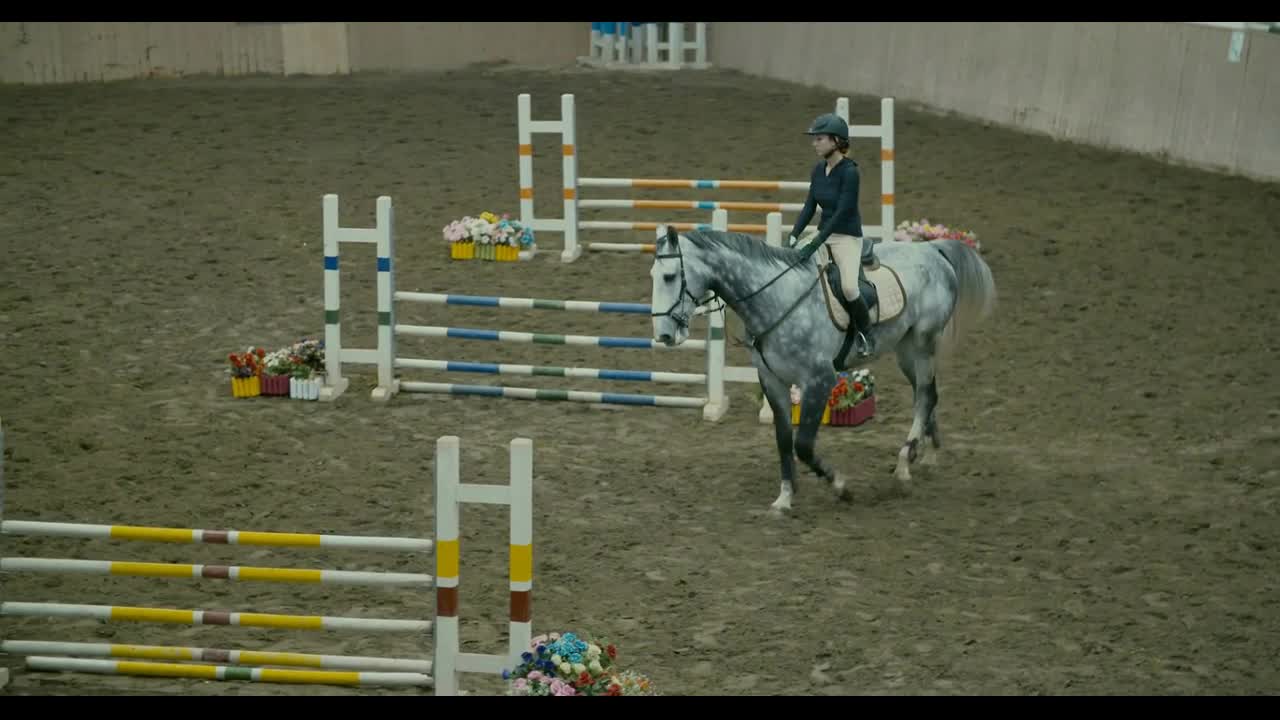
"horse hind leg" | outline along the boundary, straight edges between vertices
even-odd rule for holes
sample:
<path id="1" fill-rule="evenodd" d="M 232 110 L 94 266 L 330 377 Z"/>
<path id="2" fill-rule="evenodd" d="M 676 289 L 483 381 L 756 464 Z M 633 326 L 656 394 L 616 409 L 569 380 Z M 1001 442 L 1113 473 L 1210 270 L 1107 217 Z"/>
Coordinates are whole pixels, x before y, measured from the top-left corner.
<path id="1" fill-rule="evenodd" d="M 937 380 L 935 375 L 934 379 L 930 382 L 926 390 L 931 395 L 931 409 L 924 427 L 924 436 L 929 440 L 932 447 L 928 453 L 921 453 L 920 461 L 922 465 L 937 466 L 940 456 L 940 451 L 942 447 L 942 438 L 937 419 L 937 405 L 938 401 Z"/>
<path id="2" fill-rule="evenodd" d="M 937 418 L 937 406 L 938 400 L 936 374 L 931 384 L 931 390 L 933 398 L 933 407 L 926 422 L 924 431 L 925 435 L 930 441 L 933 449 L 922 460 L 922 464 L 929 465 L 936 465 L 939 457 L 939 452 L 943 446 L 942 437 Z"/>
<path id="3" fill-rule="evenodd" d="M 927 430 L 931 440 L 939 448 L 940 443 L 935 414 L 937 399 L 934 356 L 927 348 L 922 348 L 918 342 L 900 344 L 898 355 L 899 366 L 913 386 L 913 422 L 906 441 L 900 450 L 895 475 L 903 492 L 909 492 L 911 479 L 909 466 L 924 455 L 924 447 L 921 441 Z"/>

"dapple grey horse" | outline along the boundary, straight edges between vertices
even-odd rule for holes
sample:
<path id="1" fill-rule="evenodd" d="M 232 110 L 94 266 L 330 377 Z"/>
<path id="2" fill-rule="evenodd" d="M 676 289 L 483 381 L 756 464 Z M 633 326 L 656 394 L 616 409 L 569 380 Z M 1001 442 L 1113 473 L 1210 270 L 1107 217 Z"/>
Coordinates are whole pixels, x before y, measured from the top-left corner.
<path id="1" fill-rule="evenodd" d="M 796 249 L 771 246 L 751 235 L 721 231 L 693 231 L 681 234 L 669 228 L 657 238 L 653 265 L 651 302 L 654 339 L 670 347 L 685 342 L 696 307 L 718 299 L 739 315 L 751 344 L 752 361 L 773 414 L 781 466 L 781 490 L 770 511 L 776 515 L 790 510 L 795 489 L 795 456 L 831 484 L 838 498 L 849 499 L 845 478 L 815 453 L 815 444 L 825 406 L 837 380 L 833 363 L 846 336 L 832 323 L 818 276 L 818 257 Z M 936 411 L 938 399 L 935 364 L 939 351 L 953 344 L 963 330 L 988 316 L 995 306 L 996 290 L 990 267 L 976 251 L 957 239 L 922 242 L 887 242 L 874 247 L 878 261 L 897 272 L 906 294 L 906 306 L 898 316 L 873 327 L 876 355 L 896 351 L 898 365 L 914 389 L 914 421 L 899 455 L 895 473 L 902 493 L 910 490 L 910 465 L 924 452 L 920 439 L 927 434 L 936 449 L 942 446 Z M 799 427 L 793 438 L 790 393 L 793 384 L 802 391 Z"/>

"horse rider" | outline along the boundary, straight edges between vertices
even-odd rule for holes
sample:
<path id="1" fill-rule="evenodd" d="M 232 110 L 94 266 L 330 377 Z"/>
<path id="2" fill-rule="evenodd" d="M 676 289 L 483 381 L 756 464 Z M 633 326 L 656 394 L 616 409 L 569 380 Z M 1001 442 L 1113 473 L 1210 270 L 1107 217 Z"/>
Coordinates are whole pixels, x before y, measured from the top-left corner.
<path id="1" fill-rule="evenodd" d="M 812 219 L 817 206 L 823 207 L 817 237 L 800 250 L 807 259 L 825 243 L 830 246 L 842 278 L 854 277 L 852 264 L 856 264 L 858 282 L 852 298 L 848 297 L 855 334 L 855 348 L 860 357 L 866 357 L 874 353 L 873 342 L 868 334 L 870 330 L 870 311 L 859 289 L 865 280 L 863 263 L 872 261 L 873 243 L 863 241 L 859 205 L 860 173 L 857 163 L 847 156 L 850 147 L 848 123 L 834 112 L 817 117 L 805 134 L 812 136 L 812 144 L 820 159 L 811 172 L 810 185 L 806 202 L 795 223 L 788 244 L 793 247 Z"/>

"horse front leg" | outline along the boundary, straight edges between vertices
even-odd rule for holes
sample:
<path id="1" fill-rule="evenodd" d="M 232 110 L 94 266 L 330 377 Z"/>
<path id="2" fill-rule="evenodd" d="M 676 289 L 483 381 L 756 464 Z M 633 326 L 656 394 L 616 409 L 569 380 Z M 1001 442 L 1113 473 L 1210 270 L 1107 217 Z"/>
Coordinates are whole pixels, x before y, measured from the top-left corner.
<path id="1" fill-rule="evenodd" d="M 793 433 L 790 408 L 789 387 L 772 375 L 761 369 L 759 373 L 761 386 L 765 396 L 765 400 L 772 412 L 772 416 L 780 465 L 780 494 L 770 507 L 770 514 L 776 518 L 791 510 L 795 487 L 795 466 Z"/>
<path id="2" fill-rule="evenodd" d="M 830 382 L 815 382 L 805 389 L 802 399 L 800 425 L 795 441 L 796 454 L 813 472 L 830 483 L 838 499 L 849 500 L 850 496 L 843 474 L 836 472 L 816 452 L 816 441 L 823 415 L 826 410 L 834 382 L 833 378 Z"/>

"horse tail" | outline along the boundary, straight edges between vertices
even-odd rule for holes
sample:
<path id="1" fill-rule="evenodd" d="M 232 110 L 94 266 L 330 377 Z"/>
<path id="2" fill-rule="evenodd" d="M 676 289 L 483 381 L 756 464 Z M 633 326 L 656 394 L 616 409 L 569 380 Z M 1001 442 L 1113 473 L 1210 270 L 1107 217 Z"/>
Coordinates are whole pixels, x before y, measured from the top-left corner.
<path id="1" fill-rule="evenodd" d="M 963 330 L 976 325 L 986 318 L 994 311 L 997 298 L 996 286 L 989 266 L 977 251 L 962 241 L 953 239 L 931 241 L 953 268 L 958 283 L 956 304 L 944 330 L 943 337 L 945 344 L 954 346 L 959 340 Z"/>

